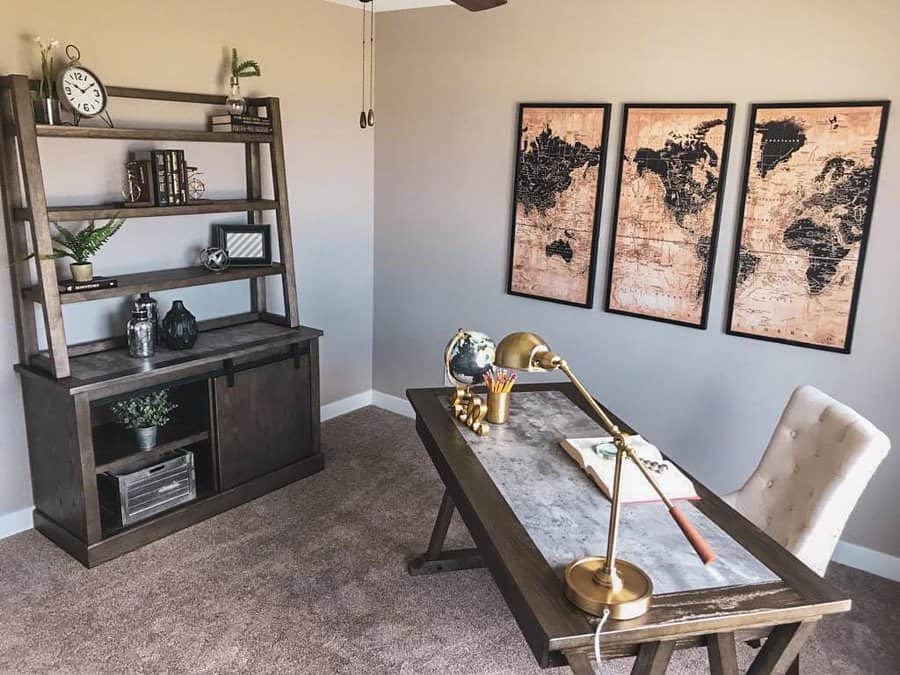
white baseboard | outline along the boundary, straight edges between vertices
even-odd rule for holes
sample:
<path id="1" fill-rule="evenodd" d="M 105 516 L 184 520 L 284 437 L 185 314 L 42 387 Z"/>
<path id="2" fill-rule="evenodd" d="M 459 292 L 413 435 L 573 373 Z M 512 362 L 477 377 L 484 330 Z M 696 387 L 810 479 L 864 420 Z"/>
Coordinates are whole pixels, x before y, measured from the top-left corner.
<path id="1" fill-rule="evenodd" d="M 395 413 L 403 416 L 413 418 L 415 414 L 411 405 L 407 399 L 374 390 L 372 392 L 372 405 Z"/>
<path id="2" fill-rule="evenodd" d="M 900 582 L 900 557 L 893 556 L 888 554 L 840 540 L 831 559 L 836 562 L 880 576 L 891 580 Z"/>
<path id="3" fill-rule="evenodd" d="M 325 421 L 353 411 L 366 406 L 372 405 L 406 417 L 415 417 L 414 412 L 410 403 L 406 399 L 374 390 L 368 390 L 333 402 L 321 407 L 321 420 Z"/>
<path id="4" fill-rule="evenodd" d="M 33 526 L 33 507 L 29 507 L 5 514 L 0 514 L 0 539 L 2 539 L 32 528 Z"/>
<path id="5" fill-rule="evenodd" d="M 322 406 L 320 414 L 322 422 L 333 418 L 372 404 L 372 390 L 367 390 L 330 403 Z"/>

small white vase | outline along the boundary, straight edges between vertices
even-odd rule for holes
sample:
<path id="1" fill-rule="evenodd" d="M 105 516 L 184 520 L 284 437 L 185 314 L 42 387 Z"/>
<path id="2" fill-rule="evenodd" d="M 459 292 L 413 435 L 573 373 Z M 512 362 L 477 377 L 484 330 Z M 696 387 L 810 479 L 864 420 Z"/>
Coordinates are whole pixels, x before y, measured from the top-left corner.
<path id="1" fill-rule="evenodd" d="M 73 280 L 79 283 L 91 282 L 93 278 L 93 268 L 92 263 L 71 263 L 70 268 Z"/>

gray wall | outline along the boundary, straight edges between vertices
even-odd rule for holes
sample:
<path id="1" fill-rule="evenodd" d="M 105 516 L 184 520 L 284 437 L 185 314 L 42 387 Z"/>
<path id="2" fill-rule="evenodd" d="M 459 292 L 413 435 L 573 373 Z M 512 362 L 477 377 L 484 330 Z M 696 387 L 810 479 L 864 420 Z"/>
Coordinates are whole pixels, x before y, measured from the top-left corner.
<path id="1" fill-rule="evenodd" d="M 272 0 L 247 23 L 247 4 L 236 0 L 160 0 L 149 13 L 146 4 L 98 0 L 83 4 L 50 0 L 39 3 L 16 2 L 13 14 L 7 12 L 0 42 L 0 73 L 36 73 L 36 51 L 28 35 L 52 36 L 81 46 L 83 62 L 110 84 L 204 92 L 224 92 L 222 63 L 226 45 L 237 44 L 244 55 L 260 60 L 264 77 L 246 81 L 245 92 L 281 97 L 301 320 L 326 331 L 321 347 L 322 404 L 370 389 L 372 354 L 372 264 L 373 138 L 358 129 L 358 15 L 350 9 L 317 0 Z M 146 143 L 97 142 L 43 139 L 40 149 L 46 170 L 45 180 L 51 204 L 84 203 L 120 199 L 121 167 L 128 150 L 149 147 Z M 196 250 L 208 240 L 209 223 L 234 221 L 240 214 L 222 216 L 132 220 L 96 259 L 97 272 L 109 274 L 194 264 Z M 0 274 L 0 313 L 6 327 L 0 334 L 0 428 L 0 516 L 32 505 L 21 398 L 12 366 L 17 360 L 8 274 Z M 204 171 L 210 197 L 241 196 L 243 188 L 243 149 L 235 145 L 174 144 Z M 208 111 L 201 106 L 144 103 L 137 105 L 113 98 L 109 111 L 120 126 L 136 125 L 204 127 Z M 242 312 L 248 305 L 245 281 L 157 294 L 164 311 L 173 297 L 181 297 L 199 318 Z M 68 340 L 74 342 L 123 331 L 122 301 L 99 301 L 66 308 Z M 274 301 L 280 296 L 280 282 L 272 281 L 269 290 Z M 6 265 L 5 242 L 0 253 Z"/>
<path id="2" fill-rule="evenodd" d="M 379 24 L 379 123 L 375 147 L 375 389 L 401 396 L 407 387 L 441 383 L 440 355 L 446 341 L 459 326 L 481 329 L 498 338 L 511 330 L 536 330 L 564 355 L 596 394 L 716 490 L 735 489 L 755 466 L 792 388 L 811 382 L 860 411 L 900 442 L 900 322 L 898 318 L 900 177 L 900 110 L 890 123 L 859 308 L 853 355 L 847 356 L 724 335 L 723 326 L 750 102 L 871 98 L 900 100 L 900 4 L 893 0 L 828 3 L 808 1 L 739 3 L 635 1 L 627 2 L 513 0 L 503 8 L 476 15 L 448 7 L 386 14 Z M 517 101 L 605 101 L 614 103 L 609 160 L 617 157 L 622 102 L 724 101 L 738 104 L 711 304 L 710 329 L 702 331 L 505 295 Z M 900 452 L 895 451 L 872 481 L 844 534 L 846 540 L 894 555 L 900 554 L 900 490 Z M 596 307 L 604 292 L 615 170 L 610 161 L 603 210 Z"/>

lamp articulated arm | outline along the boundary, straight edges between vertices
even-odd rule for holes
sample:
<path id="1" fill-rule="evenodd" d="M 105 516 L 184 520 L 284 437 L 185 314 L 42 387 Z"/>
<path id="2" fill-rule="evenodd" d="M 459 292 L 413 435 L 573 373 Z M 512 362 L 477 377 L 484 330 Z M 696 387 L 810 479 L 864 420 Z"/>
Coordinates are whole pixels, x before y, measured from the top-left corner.
<path id="1" fill-rule="evenodd" d="M 536 356 L 542 367 L 549 369 L 557 368 L 565 373 L 575 387 L 599 418 L 604 429 L 613 437 L 613 441 L 618 451 L 608 545 L 606 573 L 614 577 L 616 534 L 619 517 L 619 490 L 621 477 L 622 455 L 630 458 L 657 493 L 673 518 L 703 563 L 707 565 L 715 560 L 716 554 L 687 517 L 667 496 L 646 466 L 630 445 L 627 437 L 596 402 L 593 397 L 581 383 L 572 371 L 566 361 L 550 351 Z"/>

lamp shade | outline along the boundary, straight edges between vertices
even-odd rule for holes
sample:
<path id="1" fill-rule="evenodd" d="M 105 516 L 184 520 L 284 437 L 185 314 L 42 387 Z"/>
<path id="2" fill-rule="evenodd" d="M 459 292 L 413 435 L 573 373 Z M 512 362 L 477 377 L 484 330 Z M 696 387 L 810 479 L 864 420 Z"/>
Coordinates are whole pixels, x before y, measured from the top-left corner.
<path id="1" fill-rule="evenodd" d="M 545 340 L 536 334 L 528 332 L 516 332 L 505 336 L 496 347 L 494 365 L 504 368 L 529 372 L 544 372 L 558 368 L 558 360 L 552 352 Z"/>

